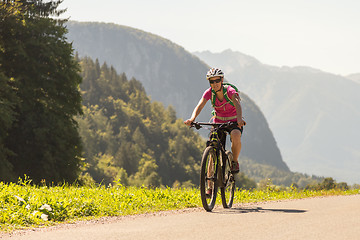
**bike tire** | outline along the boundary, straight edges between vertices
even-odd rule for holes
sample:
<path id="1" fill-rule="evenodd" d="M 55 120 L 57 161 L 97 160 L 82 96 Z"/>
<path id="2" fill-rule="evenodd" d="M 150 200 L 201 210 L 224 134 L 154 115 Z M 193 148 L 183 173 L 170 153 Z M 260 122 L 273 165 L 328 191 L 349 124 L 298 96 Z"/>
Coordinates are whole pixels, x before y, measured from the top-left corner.
<path id="1" fill-rule="evenodd" d="M 200 185 L 200 189 L 201 197 L 203 208 L 207 211 L 212 211 L 215 205 L 218 187 L 217 185 L 217 181 L 215 175 L 216 170 L 215 169 L 216 163 L 215 165 L 216 159 L 216 151 L 213 146 L 209 146 L 204 150 L 201 163 Z M 206 192 L 209 187 L 212 187 L 212 193 L 210 198 L 206 196 Z M 211 166 L 215 166 L 211 172 Z M 208 179 L 211 178 L 211 180 Z"/>
<path id="2" fill-rule="evenodd" d="M 223 183 L 221 189 L 220 187 L 222 202 L 222 204 L 224 208 L 231 208 L 233 204 L 233 201 L 235 192 L 235 188 L 236 188 L 234 175 L 231 172 L 231 165 L 230 159 L 232 159 L 232 154 L 230 151 L 226 151 L 226 158 L 222 167 L 222 176 Z"/>

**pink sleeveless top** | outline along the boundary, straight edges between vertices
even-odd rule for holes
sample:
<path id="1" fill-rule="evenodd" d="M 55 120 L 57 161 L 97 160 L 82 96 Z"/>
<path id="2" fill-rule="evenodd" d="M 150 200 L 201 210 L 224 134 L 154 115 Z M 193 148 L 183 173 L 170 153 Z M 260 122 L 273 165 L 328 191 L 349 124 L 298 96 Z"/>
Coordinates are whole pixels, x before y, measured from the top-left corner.
<path id="1" fill-rule="evenodd" d="M 227 120 L 222 120 L 215 117 L 214 122 L 217 123 L 222 123 L 230 121 L 237 121 L 236 114 L 236 108 L 233 106 L 228 102 L 227 102 L 225 98 L 221 102 L 216 98 L 215 104 L 215 108 L 216 116 L 228 118 Z M 228 85 L 227 89 L 227 93 L 229 98 L 231 99 L 234 94 L 238 94 L 234 88 Z M 212 97 L 211 88 L 210 86 L 203 94 L 203 98 L 211 101 L 211 95 Z"/>

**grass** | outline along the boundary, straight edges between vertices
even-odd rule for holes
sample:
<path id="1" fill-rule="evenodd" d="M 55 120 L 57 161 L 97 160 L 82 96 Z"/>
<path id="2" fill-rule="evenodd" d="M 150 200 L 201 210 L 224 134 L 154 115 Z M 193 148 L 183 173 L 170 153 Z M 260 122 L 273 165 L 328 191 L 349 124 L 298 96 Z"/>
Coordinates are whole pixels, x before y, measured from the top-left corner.
<path id="1" fill-rule="evenodd" d="M 109 186 L 95 186 L 89 187 L 66 185 L 49 187 L 45 186 L 34 186 L 28 181 L 20 181 L 18 184 L 12 183 L 7 184 L 0 182 L 0 231 L 10 231 L 23 228 L 52 225 L 57 223 L 108 216 L 118 216 L 138 214 L 158 211 L 189 208 L 197 207 L 201 207 L 201 202 L 198 188 L 184 189 L 160 188 L 155 189 L 140 187 L 125 187 L 121 185 Z M 319 196 L 359 194 L 359 190 L 349 190 L 345 191 L 337 190 L 318 191 L 298 190 L 278 191 L 270 189 L 265 191 L 255 190 L 237 190 L 235 196 L 235 203 L 240 203 L 257 202 L 288 199 L 294 199 Z M 219 196 L 216 204 L 221 204 Z"/>

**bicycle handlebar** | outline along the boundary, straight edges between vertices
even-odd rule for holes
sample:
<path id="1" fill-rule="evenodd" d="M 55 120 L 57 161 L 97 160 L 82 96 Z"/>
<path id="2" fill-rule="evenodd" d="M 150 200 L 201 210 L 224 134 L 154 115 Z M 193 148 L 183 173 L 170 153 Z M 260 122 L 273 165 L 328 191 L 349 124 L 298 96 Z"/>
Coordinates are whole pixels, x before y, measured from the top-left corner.
<path id="1" fill-rule="evenodd" d="M 190 128 L 193 127 L 194 127 L 198 130 L 204 126 L 212 126 L 217 128 L 220 129 L 220 128 L 230 126 L 236 124 L 237 126 L 237 122 L 233 122 L 229 121 L 230 122 L 222 123 L 218 123 L 202 122 L 192 122 Z"/>

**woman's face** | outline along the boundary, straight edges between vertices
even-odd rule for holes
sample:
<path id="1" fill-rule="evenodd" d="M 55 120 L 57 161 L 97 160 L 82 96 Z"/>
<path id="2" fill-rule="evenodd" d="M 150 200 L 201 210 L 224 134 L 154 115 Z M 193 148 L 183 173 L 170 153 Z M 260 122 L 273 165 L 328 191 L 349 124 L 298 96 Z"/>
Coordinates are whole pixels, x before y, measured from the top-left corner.
<path id="1" fill-rule="evenodd" d="M 209 81 L 211 88 L 216 92 L 220 90 L 221 90 L 222 83 L 223 79 L 220 77 L 212 77 L 214 78 L 210 78 Z"/>

